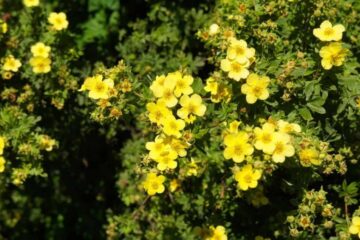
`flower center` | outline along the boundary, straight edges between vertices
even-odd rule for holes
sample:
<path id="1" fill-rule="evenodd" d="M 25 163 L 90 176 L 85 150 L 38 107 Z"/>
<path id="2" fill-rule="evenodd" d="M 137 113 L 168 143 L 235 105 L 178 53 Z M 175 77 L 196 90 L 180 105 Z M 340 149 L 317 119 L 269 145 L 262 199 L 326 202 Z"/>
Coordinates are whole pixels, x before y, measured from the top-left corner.
<path id="1" fill-rule="evenodd" d="M 270 143 L 272 140 L 272 138 L 270 134 L 266 133 L 264 133 L 262 137 L 262 141 L 265 143 Z"/>
<path id="2" fill-rule="evenodd" d="M 10 67 L 14 68 L 15 67 L 16 67 L 15 61 L 10 61 L 9 63 Z"/>
<path id="3" fill-rule="evenodd" d="M 104 91 L 105 88 L 103 84 L 101 83 L 97 83 L 96 86 L 96 91 L 100 92 Z"/>
<path id="4" fill-rule="evenodd" d="M 238 63 L 234 62 L 233 64 L 232 62 L 232 70 L 235 72 L 240 72 L 242 69 L 242 65 Z"/>
<path id="5" fill-rule="evenodd" d="M 257 97 L 261 95 L 262 88 L 258 86 L 257 86 L 253 88 L 253 92 L 256 97 L 257 95 Z"/>
<path id="6" fill-rule="evenodd" d="M 243 153 L 243 149 L 241 145 L 238 145 L 234 146 L 234 153 L 237 155 L 242 155 Z"/>
<path id="7" fill-rule="evenodd" d="M 63 22 L 61 18 L 56 18 L 55 22 L 57 23 L 55 24 L 61 25 Z"/>
<path id="8" fill-rule="evenodd" d="M 165 99 L 170 99 L 172 96 L 172 91 L 170 89 L 166 89 L 168 90 L 165 90 L 164 94 L 163 94 Z"/>
<path id="9" fill-rule="evenodd" d="M 244 181 L 249 184 L 252 182 L 252 176 L 249 174 L 248 174 L 244 176 Z"/>
<path id="10" fill-rule="evenodd" d="M 178 88 L 184 88 L 185 87 L 185 83 L 182 81 L 178 81 L 177 86 L 178 84 Z"/>
<path id="11" fill-rule="evenodd" d="M 245 49 L 242 47 L 237 47 L 236 50 L 236 54 L 239 55 L 244 55 L 245 53 Z"/>
<path id="12" fill-rule="evenodd" d="M 162 144 L 158 143 L 156 144 L 155 144 L 154 148 L 156 151 L 160 151 L 162 148 Z"/>
<path id="13" fill-rule="evenodd" d="M 329 27 L 325 29 L 324 34 L 327 36 L 329 36 L 333 34 L 334 32 L 335 31 L 331 28 Z"/>
<path id="14" fill-rule="evenodd" d="M 158 189 L 159 188 L 159 184 L 157 182 L 153 182 L 152 181 L 151 186 L 153 189 Z"/>
<path id="15" fill-rule="evenodd" d="M 188 112 L 190 113 L 194 113 L 196 109 L 196 107 L 192 104 L 190 103 L 187 108 L 188 108 Z"/>
<path id="16" fill-rule="evenodd" d="M 162 159 L 162 162 L 167 165 L 169 164 L 170 160 L 168 157 L 166 157 Z"/>
<path id="17" fill-rule="evenodd" d="M 284 152 L 284 148 L 285 150 L 284 145 L 284 144 L 280 142 L 279 141 L 276 145 L 274 152 L 279 153 L 277 154 L 282 154 L 280 153 Z"/>
<path id="18" fill-rule="evenodd" d="M 169 125 L 172 130 L 177 130 L 177 126 L 176 122 L 172 121 L 172 123 L 171 121 Z"/>

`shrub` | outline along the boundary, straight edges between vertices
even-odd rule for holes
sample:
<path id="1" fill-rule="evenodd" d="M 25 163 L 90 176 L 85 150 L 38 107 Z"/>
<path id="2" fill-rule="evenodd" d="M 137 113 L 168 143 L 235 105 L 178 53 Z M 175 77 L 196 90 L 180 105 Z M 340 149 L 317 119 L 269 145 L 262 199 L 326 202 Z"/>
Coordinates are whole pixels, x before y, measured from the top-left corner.
<path id="1" fill-rule="evenodd" d="M 4 13 L 0 31 L 1 56 L 0 147 L 1 209 L 0 234 L 2 238 L 21 239 L 39 236 L 49 239 L 78 237 L 82 239 L 309 239 L 348 239 L 360 237 L 360 211 L 358 205 L 358 191 L 359 125 L 360 105 L 358 1 L 284 1 L 247 1 L 225 0 L 195 2 L 161 0 L 143 3 L 136 1 L 92 0 L 73 3 L 50 1 L 25 0 L 16 2 L 0 1 Z"/>

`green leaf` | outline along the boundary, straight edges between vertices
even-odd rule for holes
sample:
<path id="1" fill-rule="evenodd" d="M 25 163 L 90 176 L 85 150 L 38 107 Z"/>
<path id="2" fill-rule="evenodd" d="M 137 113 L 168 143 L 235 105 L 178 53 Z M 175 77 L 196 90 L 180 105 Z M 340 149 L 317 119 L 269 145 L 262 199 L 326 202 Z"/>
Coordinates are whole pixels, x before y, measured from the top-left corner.
<path id="1" fill-rule="evenodd" d="M 307 106 L 314 112 L 316 112 L 320 114 L 325 114 L 326 112 L 325 108 L 321 107 L 322 106 L 315 105 L 312 103 L 307 103 Z"/>
<path id="2" fill-rule="evenodd" d="M 204 86 L 201 79 L 199 78 L 195 78 L 193 83 L 192 86 L 194 90 L 195 93 L 200 93 L 204 91 Z"/>
<path id="3" fill-rule="evenodd" d="M 311 114 L 311 113 L 308 108 L 304 107 L 305 108 L 300 108 L 299 110 L 299 114 L 301 115 L 304 120 L 309 121 L 313 119 L 312 115 Z"/>

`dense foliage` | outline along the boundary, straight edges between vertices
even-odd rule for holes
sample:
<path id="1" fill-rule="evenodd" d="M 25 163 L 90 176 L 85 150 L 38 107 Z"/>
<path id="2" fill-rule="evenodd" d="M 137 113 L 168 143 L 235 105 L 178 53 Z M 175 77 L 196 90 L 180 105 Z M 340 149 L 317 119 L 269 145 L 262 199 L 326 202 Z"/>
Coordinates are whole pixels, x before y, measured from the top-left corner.
<path id="1" fill-rule="evenodd" d="M 360 66 L 359 62 L 360 2 L 356 0 L 279 0 L 275 1 L 255 0 L 152 1 L 82 0 L 77 1 L 13 0 L 0 0 L 0 170 L 0 239 L 84 239 L 355 239 L 360 238 L 359 178 L 360 134 Z"/>

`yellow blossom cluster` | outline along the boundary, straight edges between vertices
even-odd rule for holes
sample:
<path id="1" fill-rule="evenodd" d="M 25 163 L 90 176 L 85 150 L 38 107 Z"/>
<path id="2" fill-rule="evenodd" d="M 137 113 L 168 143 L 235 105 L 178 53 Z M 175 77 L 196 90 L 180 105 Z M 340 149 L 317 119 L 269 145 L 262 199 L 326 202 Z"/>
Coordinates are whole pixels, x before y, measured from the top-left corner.
<path id="1" fill-rule="evenodd" d="M 232 36 L 229 40 L 229 45 L 227 49 L 227 54 L 226 58 L 221 60 L 220 68 L 227 73 L 228 77 L 236 81 L 240 81 L 242 79 L 246 79 L 246 82 L 241 87 L 241 92 L 246 95 L 246 99 L 247 103 L 252 104 L 259 100 L 266 100 L 269 96 L 268 86 L 270 83 L 270 78 L 266 76 L 261 76 L 252 72 L 250 75 L 249 66 L 255 62 L 255 48 L 249 48 L 246 41 L 237 39 Z M 213 76 L 207 79 L 204 90 L 211 93 L 211 102 L 217 103 L 224 99 L 227 103 L 230 99 L 232 94 L 231 89 L 227 84 L 222 82 L 217 77 Z"/>
<path id="2" fill-rule="evenodd" d="M 183 131 L 187 124 L 191 124 L 198 117 L 204 116 L 206 108 L 202 101 L 200 95 L 193 93 L 194 91 L 192 87 L 193 77 L 189 75 L 183 75 L 181 72 L 177 71 L 166 75 L 157 76 L 151 85 L 150 88 L 156 98 L 156 102 L 151 102 L 146 105 L 149 120 L 157 126 L 161 132 L 154 141 L 146 143 L 146 149 L 149 150 L 149 158 L 157 163 L 157 168 L 159 171 L 172 170 L 178 167 L 177 158 L 184 157 L 188 154 L 186 150 L 191 145 L 183 135 Z M 194 167 L 189 168 L 187 172 L 192 176 Z M 197 166 L 192 160 L 191 164 Z M 180 106 L 176 108 L 177 104 Z M 173 114 L 176 113 L 177 117 Z"/>
<path id="3" fill-rule="evenodd" d="M 236 121 L 231 122 L 224 135 L 224 144 L 225 148 L 223 154 L 225 159 L 231 159 L 236 163 L 241 163 L 248 160 L 247 156 L 252 156 L 255 149 L 260 150 L 267 155 L 271 155 L 271 158 L 274 163 L 280 163 L 284 162 L 286 157 L 291 157 L 295 155 L 295 149 L 292 143 L 292 139 L 291 134 L 301 132 L 301 127 L 297 124 L 291 123 L 281 120 L 274 122 L 265 122 L 261 128 L 257 127 L 252 130 L 247 129 L 244 131 L 239 131 L 240 122 Z M 254 169 L 249 161 L 246 165 L 239 169 L 236 166 L 234 173 L 235 179 L 238 183 L 238 187 L 242 190 L 246 190 L 257 187 L 257 184 L 262 174 L 260 169 Z"/>
<path id="4" fill-rule="evenodd" d="M 266 154 L 272 155 L 272 160 L 276 163 L 280 163 L 284 162 L 286 157 L 290 157 L 295 154 L 295 150 L 291 142 L 291 138 L 287 131 L 286 132 L 282 131 L 284 128 L 279 126 L 285 123 L 282 122 L 277 124 L 279 131 L 275 131 L 277 126 L 271 123 L 266 123 L 260 128 L 258 127 L 254 129 L 255 139 L 255 143 L 254 145 L 256 149 L 261 150 Z M 296 127 L 293 131 L 299 131 L 300 127 Z"/>
<path id="5" fill-rule="evenodd" d="M 156 137 L 156 139 L 152 142 L 147 142 L 146 149 L 149 150 L 149 157 L 157 163 L 157 169 L 161 171 L 171 169 L 175 169 L 177 166 L 176 158 L 181 157 L 186 157 L 187 153 L 186 149 L 191 145 L 183 140 L 179 139 L 173 136 L 161 135 Z"/>
<path id="6" fill-rule="evenodd" d="M 223 100 L 226 102 L 229 102 L 231 98 L 232 95 L 231 90 L 227 85 L 222 82 L 218 81 L 215 77 L 209 77 L 206 81 L 206 85 L 204 88 L 205 91 L 210 93 L 211 95 L 211 101 L 215 103 L 218 103 Z"/>
<path id="7" fill-rule="evenodd" d="M 31 46 L 31 49 L 32 57 L 29 62 L 32 67 L 33 72 L 37 74 L 42 73 L 46 73 L 50 72 L 51 68 L 51 62 L 50 55 L 51 47 L 46 45 L 41 42 L 39 42 Z"/>
<path id="8" fill-rule="evenodd" d="M 227 55 L 225 59 L 221 60 L 221 68 L 223 71 L 228 73 L 228 77 L 236 81 L 240 81 L 240 79 L 245 79 L 249 76 L 249 71 L 248 69 L 255 60 L 255 48 L 248 48 L 246 41 L 237 39 L 233 37 L 230 41 L 230 44 L 227 50 Z"/>
<path id="9" fill-rule="evenodd" d="M 240 163 L 244 161 L 246 156 L 250 156 L 253 154 L 254 150 L 253 146 L 249 143 L 250 138 L 247 132 L 238 130 L 240 122 L 236 121 L 232 121 L 229 125 L 224 137 L 224 142 L 225 148 L 223 154 L 225 159 L 232 159 L 236 163 Z M 252 164 L 248 164 L 240 169 L 236 168 L 234 175 L 235 179 L 238 183 L 239 189 L 244 190 L 248 190 L 248 188 L 254 188 L 256 187 L 261 176 L 261 170 L 253 170 Z"/>
<path id="10" fill-rule="evenodd" d="M 81 92 L 87 92 L 89 98 L 96 100 L 97 106 L 92 113 L 92 117 L 98 121 L 103 121 L 106 119 L 118 119 L 128 112 L 122 110 L 129 107 L 128 103 L 129 99 L 125 96 L 133 90 L 133 81 L 132 76 L 128 70 L 127 66 L 124 64 L 123 60 L 120 60 L 117 65 L 107 69 L 104 65 L 99 65 L 92 76 L 86 77 L 79 90 Z M 133 95 L 139 95 L 137 92 Z"/>
<path id="11" fill-rule="evenodd" d="M 206 107 L 202 102 L 202 98 L 197 94 L 193 94 L 193 89 L 191 86 L 193 82 L 193 77 L 189 75 L 183 75 L 178 71 L 157 77 L 150 87 L 150 88 L 154 95 L 157 99 L 156 103 L 150 103 L 146 106 L 149 113 L 149 117 L 150 121 L 162 126 L 164 129 L 166 124 L 168 133 L 168 135 L 179 136 L 179 131 L 185 127 L 185 122 L 192 123 L 196 118 L 205 115 Z M 179 103 L 180 107 L 176 112 L 177 116 L 181 118 L 177 120 L 170 109 L 175 107 Z M 177 124 L 170 124 L 169 121 L 175 123 Z M 172 131 L 172 126 L 174 127 Z"/>
<path id="12" fill-rule="evenodd" d="M 4 137 L 0 136 L 0 173 L 4 171 L 5 169 L 5 165 L 6 161 L 4 157 L 1 155 L 3 155 L 3 151 L 5 147 L 6 143 L 6 141 Z"/>
<path id="13" fill-rule="evenodd" d="M 89 92 L 88 96 L 93 99 L 108 99 L 112 94 L 114 90 L 114 82 L 112 79 L 108 78 L 103 80 L 103 76 L 99 74 L 95 75 L 96 76 L 86 78 L 79 91 L 89 91 Z"/>
<path id="14" fill-rule="evenodd" d="M 313 33 L 319 40 L 328 42 L 331 41 L 336 41 L 330 43 L 327 45 L 322 47 L 319 52 L 321 59 L 322 57 L 321 63 L 322 67 L 327 70 L 331 69 L 334 66 L 341 66 L 345 60 L 348 50 L 342 46 L 341 42 L 337 41 L 341 41 L 344 30 L 345 32 L 345 27 L 340 24 L 333 26 L 330 21 L 326 20 L 321 23 L 320 28 L 314 28 Z"/>

